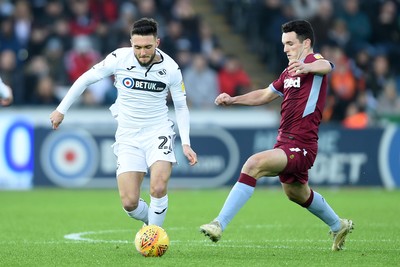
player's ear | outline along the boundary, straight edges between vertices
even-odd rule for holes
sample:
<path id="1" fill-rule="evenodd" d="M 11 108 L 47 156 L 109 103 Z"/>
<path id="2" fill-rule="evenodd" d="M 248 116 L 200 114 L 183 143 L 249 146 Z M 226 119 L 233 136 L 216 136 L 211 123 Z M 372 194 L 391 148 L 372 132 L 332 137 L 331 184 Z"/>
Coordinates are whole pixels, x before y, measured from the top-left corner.
<path id="1" fill-rule="evenodd" d="M 307 48 L 311 48 L 311 41 L 308 37 L 305 41 L 304 39 L 304 44 Z"/>
<path id="2" fill-rule="evenodd" d="M 160 38 L 156 38 L 156 48 L 159 46 L 160 42 Z"/>

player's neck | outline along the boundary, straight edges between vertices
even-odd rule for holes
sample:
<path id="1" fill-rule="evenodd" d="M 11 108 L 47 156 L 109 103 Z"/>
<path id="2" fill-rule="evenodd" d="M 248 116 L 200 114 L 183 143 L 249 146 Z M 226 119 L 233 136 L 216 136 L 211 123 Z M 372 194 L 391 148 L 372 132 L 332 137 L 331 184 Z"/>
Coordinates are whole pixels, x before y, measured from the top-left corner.
<path id="1" fill-rule="evenodd" d="M 302 51 L 304 52 L 300 54 L 299 59 L 300 61 L 304 61 L 307 56 L 314 53 L 312 48 L 309 49 L 304 51 Z"/>

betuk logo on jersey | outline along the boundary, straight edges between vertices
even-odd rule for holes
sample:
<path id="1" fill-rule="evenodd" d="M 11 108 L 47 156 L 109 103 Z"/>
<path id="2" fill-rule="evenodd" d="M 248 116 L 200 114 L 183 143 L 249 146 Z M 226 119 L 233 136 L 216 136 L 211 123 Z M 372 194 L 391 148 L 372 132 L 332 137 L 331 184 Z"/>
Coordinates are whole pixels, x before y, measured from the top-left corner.
<path id="1" fill-rule="evenodd" d="M 295 77 L 297 78 L 289 78 L 284 80 L 284 88 L 294 87 L 296 88 L 300 88 L 300 77 Z"/>
<path id="2" fill-rule="evenodd" d="M 127 88 L 132 89 L 141 90 L 155 92 L 161 92 L 166 88 L 166 84 L 162 82 L 158 81 L 151 81 L 147 80 L 133 79 L 129 77 L 127 77 L 122 80 L 123 85 Z"/>

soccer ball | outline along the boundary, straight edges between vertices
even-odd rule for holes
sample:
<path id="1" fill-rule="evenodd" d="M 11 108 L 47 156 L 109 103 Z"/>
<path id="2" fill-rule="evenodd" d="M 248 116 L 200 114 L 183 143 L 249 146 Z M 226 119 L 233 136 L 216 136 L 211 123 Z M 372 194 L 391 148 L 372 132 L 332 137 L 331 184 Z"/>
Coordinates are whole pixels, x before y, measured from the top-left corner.
<path id="1" fill-rule="evenodd" d="M 159 226 L 153 225 L 149 225 L 141 228 L 137 233 L 135 237 L 135 247 L 139 253 L 146 257 L 160 257 L 168 250 L 169 246 L 169 238 L 165 230 Z"/>

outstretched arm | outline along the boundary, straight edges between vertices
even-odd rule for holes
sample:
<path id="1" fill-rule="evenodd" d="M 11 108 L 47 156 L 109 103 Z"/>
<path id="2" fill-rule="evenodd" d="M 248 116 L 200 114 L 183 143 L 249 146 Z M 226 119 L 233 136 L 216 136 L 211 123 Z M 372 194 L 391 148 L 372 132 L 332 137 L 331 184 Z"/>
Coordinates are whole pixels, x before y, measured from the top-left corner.
<path id="1" fill-rule="evenodd" d="M 223 106 L 235 105 L 239 105 L 256 106 L 266 104 L 274 100 L 280 96 L 268 87 L 267 88 L 255 90 L 250 92 L 243 95 L 235 96 L 233 97 L 225 93 L 220 94 L 215 100 L 215 104 Z"/>
<path id="2" fill-rule="evenodd" d="M 71 105 L 75 102 L 88 86 L 94 83 L 103 78 L 103 77 L 98 74 L 97 70 L 92 68 L 83 74 L 76 80 L 67 93 L 59 105 L 56 110 L 53 111 L 50 115 L 50 119 L 53 129 L 57 129 L 62 122 L 64 118 L 64 114 L 67 112 Z"/>
<path id="3" fill-rule="evenodd" d="M 288 67 L 288 71 L 291 73 L 300 74 L 304 74 L 311 73 L 323 75 L 327 74 L 333 69 L 332 64 L 328 61 L 324 59 L 320 59 L 310 63 L 305 63 L 302 61 L 295 60 L 290 62 Z"/>

